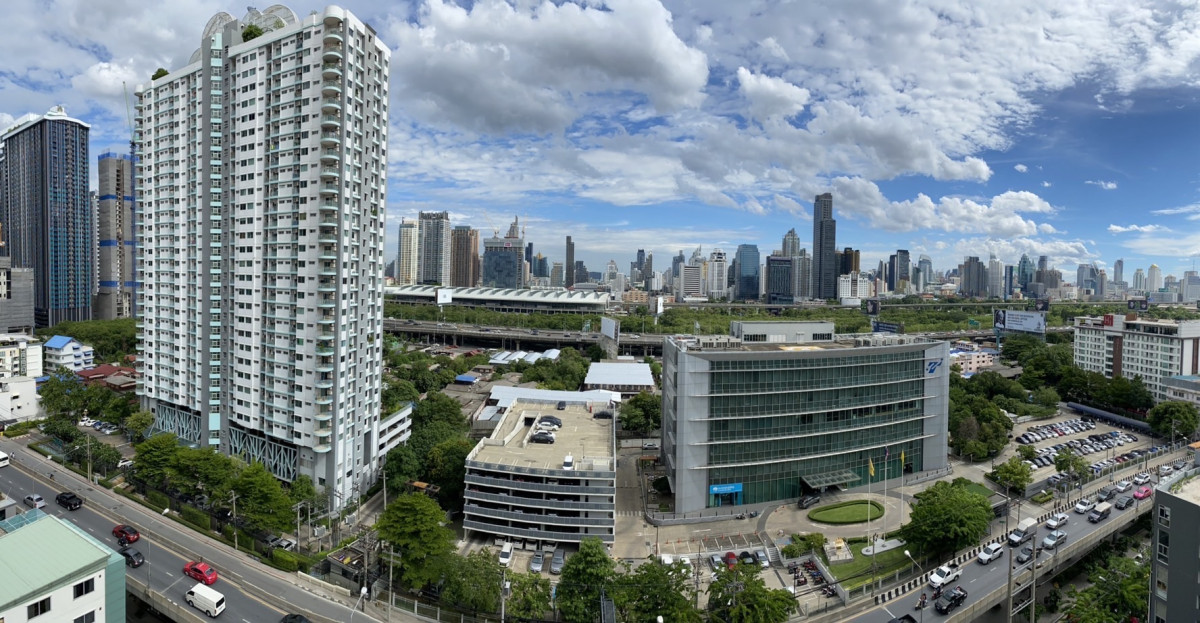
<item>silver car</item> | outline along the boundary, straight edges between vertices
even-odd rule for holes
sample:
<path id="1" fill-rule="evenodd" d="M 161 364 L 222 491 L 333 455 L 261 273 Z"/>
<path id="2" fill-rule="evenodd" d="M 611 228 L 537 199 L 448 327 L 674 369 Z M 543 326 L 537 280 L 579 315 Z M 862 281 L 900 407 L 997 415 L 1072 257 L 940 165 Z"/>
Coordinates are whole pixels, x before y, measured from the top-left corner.
<path id="1" fill-rule="evenodd" d="M 47 505 L 41 495 L 35 493 L 25 496 L 24 503 L 31 508 L 43 508 Z"/>
<path id="2" fill-rule="evenodd" d="M 544 554 L 540 551 L 536 551 L 530 559 L 529 567 L 529 571 L 533 573 L 539 573 L 542 571 L 544 562 Z"/>

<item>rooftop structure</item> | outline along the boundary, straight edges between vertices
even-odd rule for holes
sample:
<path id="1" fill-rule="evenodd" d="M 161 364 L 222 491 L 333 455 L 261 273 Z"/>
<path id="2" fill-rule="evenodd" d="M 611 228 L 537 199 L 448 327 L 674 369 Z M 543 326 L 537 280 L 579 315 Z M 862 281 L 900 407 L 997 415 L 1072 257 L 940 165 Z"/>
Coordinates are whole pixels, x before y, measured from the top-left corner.
<path id="1" fill-rule="evenodd" d="M 558 289 L 543 290 L 498 288 L 442 288 L 426 285 L 411 285 L 384 288 L 386 299 L 391 302 L 426 304 L 435 304 L 438 290 L 448 290 L 452 297 L 452 304 L 467 307 L 479 307 L 501 311 L 552 311 L 582 313 L 603 313 L 611 300 L 609 293 L 573 291 Z"/>
<path id="2" fill-rule="evenodd" d="M 625 362 L 615 363 L 598 362 L 590 364 L 583 386 L 584 390 L 601 389 L 619 392 L 624 397 L 629 397 L 643 391 L 653 392 L 656 388 L 650 364 L 643 363 Z"/>

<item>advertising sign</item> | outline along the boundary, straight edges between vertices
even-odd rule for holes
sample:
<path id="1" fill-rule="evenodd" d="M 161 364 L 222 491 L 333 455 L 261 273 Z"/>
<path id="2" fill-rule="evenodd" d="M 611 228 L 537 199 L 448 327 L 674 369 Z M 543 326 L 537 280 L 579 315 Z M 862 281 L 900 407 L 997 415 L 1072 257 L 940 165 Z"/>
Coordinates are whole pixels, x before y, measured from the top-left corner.
<path id="1" fill-rule="evenodd" d="M 1045 312 L 1049 310 L 1050 304 L 1049 299 L 1038 299 L 1035 304 L 1035 311 L 1041 312 Z"/>
<path id="2" fill-rule="evenodd" d="M 452 291 L 448 289 L 443 288 L 436 290 L 436 304 L 441 305 L 450 304 L 452 301 Z"/>
<path id="3" fill-rule="evenodd" d="M 619 329 L 619 322 L 614 319 L 605 317 L 601 319 L 601 334 L 605 337 L 616 341 Z"/>
<path id="4" fill-rule="evenodd" d="M 903 324 L 877 321 L 872 321 L 872 331 L 876 333 L 891 333 L 898 334 L 903 333 Z"/>
<path id="5" fill-rule="evenodd" d="M 1045 312 L 1034 312 L 997 309 L 993 311 L 994 319 L 993 324 L 996 329 L 1036 333 L 1045 333 L 1046 329 Z"/>
<path id="6" fill-rule="evenodd" d="M 880 301 L 877 299 L 866 299 L 866 305 L 865 309 L 867 315 L 875 316 L 879 315 L 880 311 Z"/>
<path id="7" fill-rule="evenodd" d="M 656 297 L 655 310 L 655 315 L 663 315 L 665 308 L 665 298 L 660 296 Z"/>
<path id="8" fill-rule="evenodd" d="M 738 492 L 742 492 L 742 483 L 735 483 L 731 484 L 710 485 L 709 492 L 711 494 L 725 494 Z"/>

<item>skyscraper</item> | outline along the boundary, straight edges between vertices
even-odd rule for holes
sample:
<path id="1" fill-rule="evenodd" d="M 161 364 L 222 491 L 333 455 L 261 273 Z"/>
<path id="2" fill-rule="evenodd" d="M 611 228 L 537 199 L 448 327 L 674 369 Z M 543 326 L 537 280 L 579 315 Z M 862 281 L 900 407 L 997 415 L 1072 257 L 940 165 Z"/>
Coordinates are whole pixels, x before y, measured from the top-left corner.
<path id="1" fill-rule="evenodd" d="M 480 283 L 480 258 L 479 254 L 480 238 L 479 231 L 468 226 L 459 225 L 453 228 L 451 233 L 452 263 L 450 285 L 457 287 L 474 287 Z"/>
<path id="2" fill-rule="evenodd" d="M 564 287 L 564 270 L 562 262 L 553 262 L 550 274 L 550 283 L 551 287 Z"/>
<path id="3" fill-rule="evenodd" d="M 888 278 L 888 286 L 891 291 L 900 293 L 911 281 L 911 257 L 908 250 L 901 249 L 889 257 Z"/>
<path id="4" fill-rule="evenodd" d="M 800 249 L 799 254 L 793 258 L 794 262 L 793 269 L 794 284 L 793 288 L 794 300 L 806 300 L 811 299 L 812 275 L 812 260 L 806 249 Z"/>
<path id="5" fill-rule="evenodd" d="M 420 247 L 418 222 L 403 219 L 398 229 L 398 253 L 394 278 L 399 285 L 418 284 L 419 274 L 418 270 Z"/>
<path id="6" fill-rule="evenodd" d="M 1145 293 L 1147 286 L 1146 276 L 1142 268 L 1136 268 L 1133 276 L 1133 280 L 1131 286 L 1133 290 Z"/>
<path id="7" fill-rule="evenodd" d="M 790 304 L 794 302 L 795 296 L 795 278 L 796 258 L 782 255 L 774 255 L 766 257 L 765 270 L 765 299 L 768 304 Z"/>
<path id="8" fill-rule="evenodd" d="M 34 283 L 33 268 L 19 268 L 15 269 L 10 267 L 10 258 L 4 254 L 4 249 L 0 246 L 0 333 L 20 333 L 33 336 L 34 332 Z"/>
<path id="9" fill-rule="evenodd" d="M 735 296 L 740 300 L 758 300 L 760 293 L 760 255 L 757 245 L 751 244 L 740 244 L 736 252 L 737 267 Z"/>
<path id="10" fill-rule="evenodd" d="M 418 223 L 418 280 L 420 284 L 449 285 L 451 280 L 452 252 L 452 230 L 448 212 L 420 212 Z"/>
<path id="11" fill-rule="evenodd" d="M 96 269 L 95 223 L 89 192 L 89 125 L 69 117 L 60 106 L 42 115 L 26 115 L 0 137 L 0 221 L 12 268 L 31 268 L 34 275 L 34 312 L 36 326 L 52 326 L 64 321 L 91 321 Z"/>
<path id="12" fill-rule="evenodd" d="M 484 253 L 482 267 L 481 283 L 484 287 L 507 288 L 525 288 L 523 251 L 525 243 L 520 237 L 518 224 L 515 220 L 505 238 L 493 237 L 484 241 Z"/>
<path id="13" fill-rule="evenodd" d="M 812 293 L 814 299 L 832 299 L 837 297 L 837 284 L 838 268 L 835 264 L 836 232 L 836 222 L 833 217 L 833 201 L 831 193 L 825 193 L 815 197 L 813 212 L 813 242 L 812 246 L 813 260 L 813 276 L 814 282 Z"/>
<path id="14" fill-rule="evenodd" d="M 1035 273 L 1033 264 L 1027 254 L 1022 254 L 1017 266 L 1015 279 L 1017 284 L 1023 293 L 1028 293 L 1029 284 L 1034 280 Z"/>
<path id="15" fill-rule="evenodd" d="M 564 287 L 570 288 L 574 286 L 576 282 L 576 276 L 575 247 L 571 236 L 566 236 L 566 256 L 564 264 L 565 270 L 564 283 Z M 586 281 L 586 276 L 580 281 Z"/>
<path id="16" fill-rule="evenodd" d="M 1156 292 L 1163 288 L 1163 279 L 1161 269 L 1156 264 L 1152 264 L 1149 268 L 1147 274 L 1147 290 L 1151 292 Z"/>
<path id="17" fill-rule="evenodd" d="M 800 254 L 801 246 L 799 238 L 794 228 L 791 228 L 784 236 L 782 242 L 782 255 L 788 257 L 798 256 Z"/>
<path id="18" fill-rule="evenodd" d="M 178 435 L 182 441 L 260 463 L 286 482 L 307 474 L 335 510 L 355 500 L 376 478 L 384 454 L 404 438 L 382 434 L 401 425 L 406 413 L 380 418 L 384 243 L 389 51 L 374 30 L 343 9 L 331 7 L 299 19 L 287 8 L 276 4 L 264 14 L 252 8 L 241 21 L 221 12 L 207 23 L 192 61 L 137 90 L 136 130 L 139 201 L 139 273 L 144 285 L 138 329 L 144 377 L 139 393 L 143 407 L 154 414 L 156 428 Z M 263 29 L 260 37 L 242 41 L 248 24 Z"/>
<path id="19" fill-rule="evenodd" d="M 134 317 L 134 303 L 137 290 L 136 265 L 136 242 L 134 238 L 135 202 L 133 184 L 133 163 L 131 155 L 111 153 L 100 154 L 98 161 L 98 208 L 97 212 L 98 234 L 98 292 L 95 298 L 93 312 L 94 318 L 107 320 Z"/>
<path id="20" fill-rule="evenodd" d="M 919 256 L 918 266 L 918 270 L 921 277 L 918 287 L 918 291 L 924 291 L 926 286 L 934 282 L 934 273 L 931 258 L 925 254 Z"/>
<path id="21" fill-rule="evenodd" d="M 653 264 L 653 252 L 647 252 L 643 265 L 641 268 L 643 275 L 643 286 L 646 291 L 651 291 L 653 282 L 654 271 Z"/>
<path id="22" fill-rule="evenodd" d="M 987 296 L 990 298 L 1004 298 L 1004 264 L 992 253 L 988 262 L 987 273 Z"/>
<path id="23" fill-rule="evenodd" d="M 983 297 L 987 295 L 987 269 L 978 257 L 970 256 L 965 259 L 963 264 L 959 268 L 960 280 L 959 295 L 966 297 Z"/>
<path id="24" fill-rule="evenodd" d="M 860 251 L 847 246 L 836 256 L 839 258 L 838 269 L 838 276 L 848 274 L 855 273 L 860 271 Z"/>
<path id="25" fill-rule="evenodd" d="M 1122 258 L 1115 261 L 1113 266 L 1112 281 L 1116 283 L 1123 283 L 1123 277 L 1124 263 Z"/>

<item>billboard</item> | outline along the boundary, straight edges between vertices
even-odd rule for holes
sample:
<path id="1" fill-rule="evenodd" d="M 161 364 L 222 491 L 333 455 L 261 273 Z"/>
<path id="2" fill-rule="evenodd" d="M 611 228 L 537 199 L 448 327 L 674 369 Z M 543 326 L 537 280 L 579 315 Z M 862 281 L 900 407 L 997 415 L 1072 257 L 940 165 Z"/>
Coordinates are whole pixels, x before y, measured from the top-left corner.
<path id="1" fill-rule="evenodd" d="M 995 329 L 1045 334 L 1046 329 L 1045 312 L 1036 312 L 996 309 L 993 313 L 993 323 Z"/>
<path id="2" fill-rule="evenodd" d="M 617 340 L 619 332 L 619 321 L 611 318 L 603 317 L 601 320 L 601 333 L 603 336 L 613 340 Z"/>
<path id="3" fill-rule="evenodd" d="M 1145 299 L 1127 300 L 1128 310 L 1135 311 L 1148 311 L 1149 307 L 1149 300 Z"/>
<path id="4" fill-rule="evenodd" d="M 1049 310 L 1050 304 L 1049 299 L 1040 299 L 1035 302 L 1034 310 L 1038 312 L 1045 312 Z"/>
<path id="5" fill-rule="evenodd" d="M 872 324 L 872 332 L 879 333 L 889 333 L 898 334 L 903 333 L 903 323 L 896 323 L 873 321 Z"/>
<path id="6" fill-rule="evenodd" d="M 866 305 L 865 310 L 867 315 L 874 316 L 879 315 L 880 311 L 880 301 L 877 299 L 869 299 L 865 301 Z"/>
<path id="7" fill-rule="evenodd" d="M 665 305 L 665 297 L 660 296 L 656 297 L 655 306 L 655 315 L 661 315 L 664 313 Z"/>
<path id="8" fill-rule="evenodd" d="M 436 304 L 441 305 L 450 304 L 452 301 L 452 293 L 451 289 L 441 288 L 436 290 Z"/>

